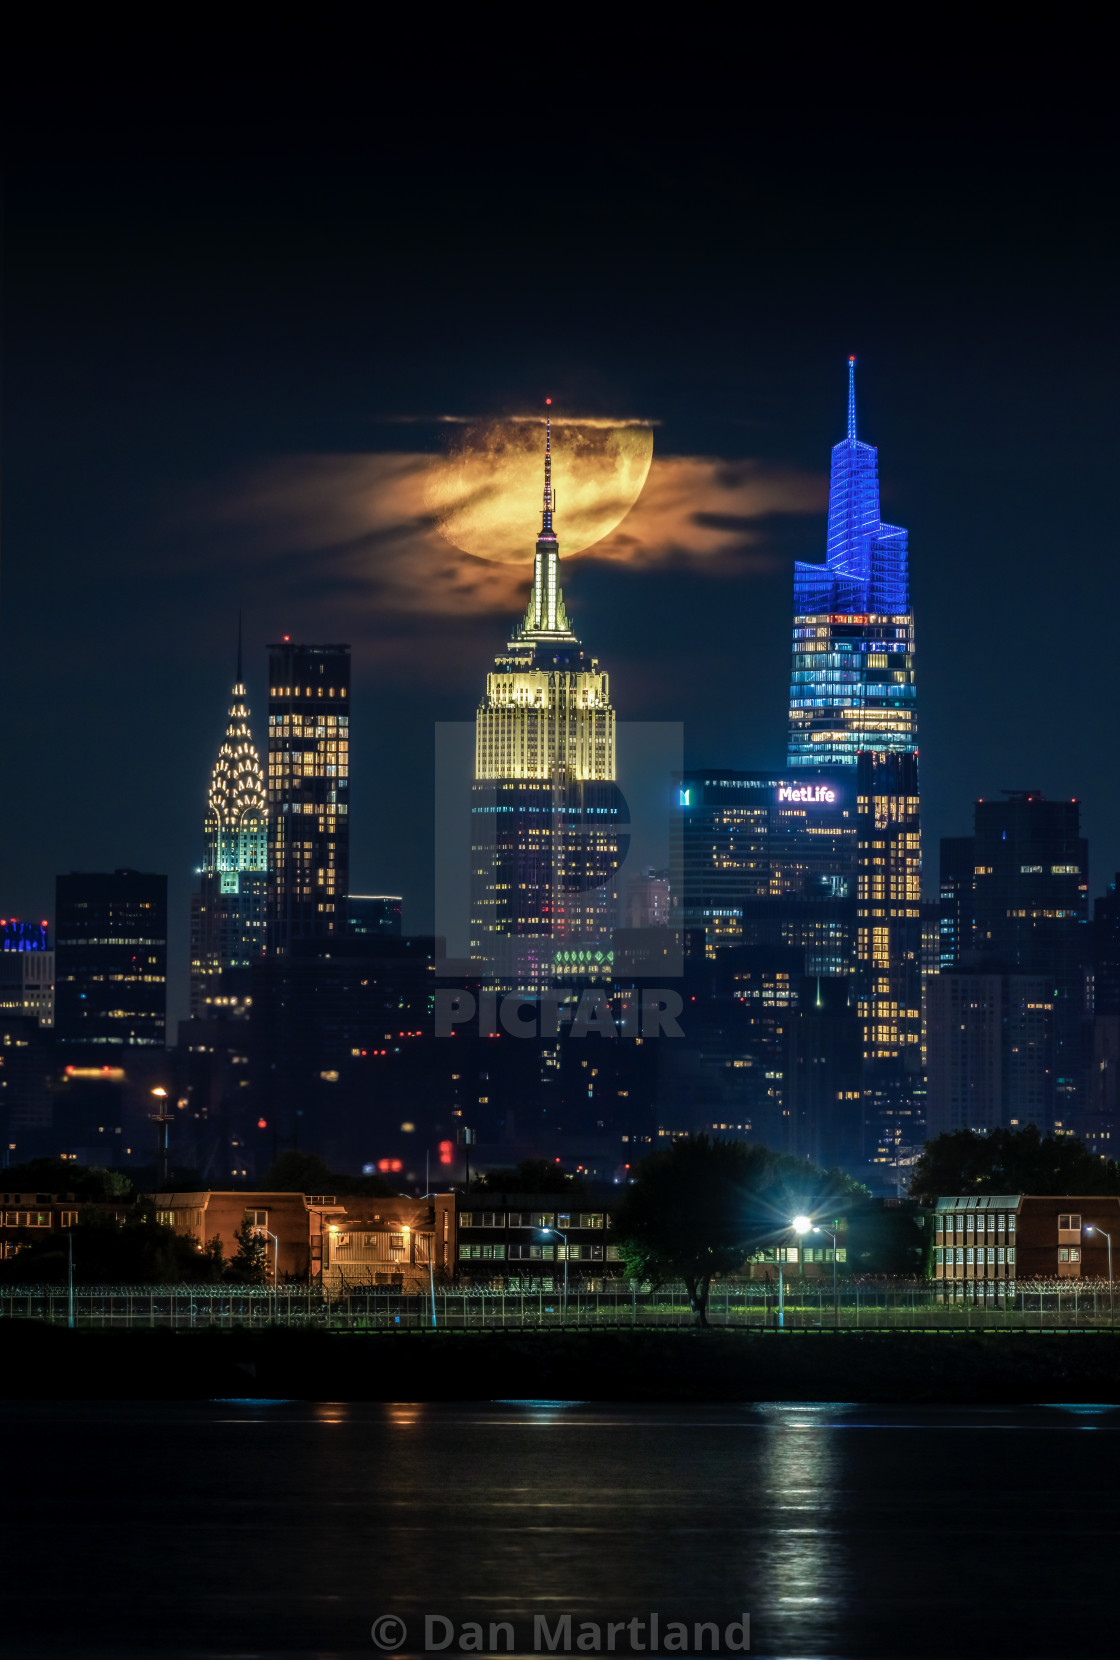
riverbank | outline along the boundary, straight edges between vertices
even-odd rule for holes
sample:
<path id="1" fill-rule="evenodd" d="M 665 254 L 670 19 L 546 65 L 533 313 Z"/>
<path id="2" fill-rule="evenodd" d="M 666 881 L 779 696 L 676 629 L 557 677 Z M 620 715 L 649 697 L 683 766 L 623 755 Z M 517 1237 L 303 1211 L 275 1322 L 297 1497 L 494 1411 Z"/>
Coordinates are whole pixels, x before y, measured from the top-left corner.
<path id="1" fill-rule="evenodd" d="M 259 1330 L 70 1330 L 31 1322 L 2 1321 L 0 1327 L 8 1359 L 0 1394 L 7 1399 L 201 1399 L 245 1397 L 345 1400 L 475 1400 L 540 1397 L 610 1401 L 856 1400 L 869 1402 L 1026 1403 L 1044 1400 L 1120 1402 L 1120 1331 L 883 1332 L 747 1333 L 716 1330 L 403 1332 L 340 1333 L 274 1328 Z"/>

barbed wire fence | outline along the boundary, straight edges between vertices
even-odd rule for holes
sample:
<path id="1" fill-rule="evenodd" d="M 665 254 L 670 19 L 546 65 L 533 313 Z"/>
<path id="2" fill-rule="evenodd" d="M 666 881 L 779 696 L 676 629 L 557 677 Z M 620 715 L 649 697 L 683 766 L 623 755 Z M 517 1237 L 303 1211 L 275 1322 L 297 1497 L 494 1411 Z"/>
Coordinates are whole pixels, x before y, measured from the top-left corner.
<path id="1" fill-rule="evenodd" d="M 1063 1330 L 1107 1329 L 1114 1326 L 1118 1300 L 1107 1281 L 1039 1281 L 1008 1284 L 989 1296 L 967 1284 L 865 1280 L 840 1283 L 834 1303 L 832 1287 L 820 1282 L 786 1282 L 780 1299 L 776 1283 L 715 1282 L 706 1313 L 710 1326 L 748 1331 Z M 75 1326 L 107 1328 L 172 1327 L 177 1329 L 299 1327 L 338 1331 L 432 1330 L 432 1301 L 427 1289 L 342 1283 L 329 1297 L 319 1288 L 282 1285 L 277 1288 L 202 1286 L 75 1286 L 72 1315 Z M 566 1301 L 559 1279 L 436 1287 L 435 1326 L 439 1329 L 579 1329 L 689 1327 L 697 1324 L 684 1285 L 649 1286 L 629 1281 L 570 1284 Z M 27 1320 L 67 1326 L 71 1300 L 66 1285 L 30 1286 L 0 1285 L 0 1320 Z"/>

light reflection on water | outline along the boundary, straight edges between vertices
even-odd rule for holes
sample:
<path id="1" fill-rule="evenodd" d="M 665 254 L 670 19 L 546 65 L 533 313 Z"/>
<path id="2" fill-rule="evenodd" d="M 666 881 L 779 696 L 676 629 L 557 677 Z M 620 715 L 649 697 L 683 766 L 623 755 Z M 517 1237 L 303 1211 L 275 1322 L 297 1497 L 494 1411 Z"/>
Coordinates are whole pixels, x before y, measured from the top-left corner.
<path id="1" fill-rule="evenodd" d="M 753 1655 L 877 1657 L 1094 1655 L 1093 1618 L 1108 1596 L 1115 1543 L 1100 1518 L 1111 1515 L 1120 1409 L 1055 1406 L 1022 1409 L 873 1408 L 820 1403 L 622 1408 L 587 1402 L 505 1400 L 479 1406 L 228 1401 L 207 1404 L 76 1404 L 6 1407 L 5 1477 L 19 1504 L 4 1515 L 0 1614 L 4 1659 L 151 1655 L 368 1656 L 372 1619 L 398 1612 L 416 1633 L 425 1611 L 461 1620 L 506 1621 L 531 1639 L 534 1615 L 600 1622 L 639 1615 L 725 1622 L 751 1614 Z M 1073 1601 L 1039 1600 L 1037 1562 L 1053 1581 L 1078 1584 Z M 992 1597 L 993 1496 L 999 1496 L 999 1597 Z"/>

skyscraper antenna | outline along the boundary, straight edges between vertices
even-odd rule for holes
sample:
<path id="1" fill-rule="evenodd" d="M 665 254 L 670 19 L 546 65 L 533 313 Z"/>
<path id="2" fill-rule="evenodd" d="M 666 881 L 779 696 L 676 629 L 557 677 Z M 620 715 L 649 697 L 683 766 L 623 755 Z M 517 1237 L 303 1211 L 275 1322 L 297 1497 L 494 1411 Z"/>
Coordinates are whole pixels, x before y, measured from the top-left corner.
<path id="1" fill-rule="evenodd" d="M 237 673 L 237 682 L 240 686 L 242 682 L 242 611 L 239 606 L 238 621 Z"/>
<path id="2" fill-rule="evenodd" d="M 850 442 L 856 441 L 856 414 L 854 372 L 857 357 L 853 355 L 848 358 L 849 370 L 848 405 L 847 437 Z"/>
<path id="3" fill-rule="evenodd" d="M 553 527 L 553 506 L 551 476 L 550 415 L 551 398 L 546 398 L 546 440 L 542 531 L 552 532 Z"/>

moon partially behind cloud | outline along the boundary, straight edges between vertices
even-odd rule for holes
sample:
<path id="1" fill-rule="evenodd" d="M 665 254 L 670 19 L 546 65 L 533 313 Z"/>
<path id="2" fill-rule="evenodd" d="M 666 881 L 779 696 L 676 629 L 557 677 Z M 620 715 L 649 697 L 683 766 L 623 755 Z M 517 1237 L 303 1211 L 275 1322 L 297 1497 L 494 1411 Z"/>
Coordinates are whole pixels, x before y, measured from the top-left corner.
<path id="1" fill-rule="evenodd" d="M 543 493 L 544 417 L 525 417 L 471 424 L 457 430 L 444 456 L 434 460 L 425 482 L 425 504 L 445 540 L 466 554 L 500 564 L 525 564 L 539 527 Z M 556 503 L 556 526 L 562 552 L 570 556 L 593 546 L 615 531 L 638 500 L 645 485 L 653 456 L 653 433 L 650 424 L 555 417 L 552 424 L 552 474 Z"/>

